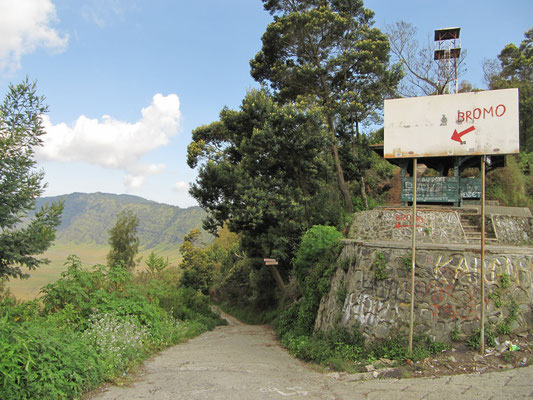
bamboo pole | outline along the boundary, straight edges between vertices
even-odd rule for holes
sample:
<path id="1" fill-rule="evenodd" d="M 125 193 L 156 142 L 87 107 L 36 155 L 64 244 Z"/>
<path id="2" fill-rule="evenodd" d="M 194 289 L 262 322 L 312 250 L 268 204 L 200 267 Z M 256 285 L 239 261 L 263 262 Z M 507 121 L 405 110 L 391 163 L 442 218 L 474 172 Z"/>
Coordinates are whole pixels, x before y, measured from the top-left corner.
<path id="1" fill-rule="evenodd" d="M 409 347 L 409 351 L 412 352 L 413 348 L 414 317 L 414 306 L 415 284 L 415 269 L 416 247 L 416 222 L 417 182 L 417 158 L 413 158 L 413 198 L 412 205 L 413 209 L 412 222 L 412 248 L 411 281 L 411 292 L 410 315 Z"/>

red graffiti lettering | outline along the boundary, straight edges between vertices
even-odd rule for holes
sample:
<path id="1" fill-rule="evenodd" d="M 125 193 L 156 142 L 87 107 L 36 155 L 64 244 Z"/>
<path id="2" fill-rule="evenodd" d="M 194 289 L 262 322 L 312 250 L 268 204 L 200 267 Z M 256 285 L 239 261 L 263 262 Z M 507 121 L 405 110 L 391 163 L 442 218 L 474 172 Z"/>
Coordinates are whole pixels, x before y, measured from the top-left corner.
<path id="1" fill-rule="evenodd" d="M 496 107 L 495 113 L 497 117 L 500 117 L 504 115 L 506 111 L 506 107 L 502 104 L 501 104 Z"/>
<path id="2" fill-rule="evenodd" d="M 457 118 L 458 123 L 466 122 L 470 121 L 473 122 L 476 120 L 492 118 L 497 117 L 502 117 L 506 112 L 506 107 L 503 103 L 496 106 L 484 107 L 483 108 L 479 107 L 475 108 L 472 110 L 458 111 Z"/>
<path id="3" fill-rule="evenodd" d="M 492 106 L 488 109 L 484 108 L 483 111 L 483 116 L 484 120 L 489 114 L 492 118 L 494 116 L 493 113 L 493 108 Z"/>

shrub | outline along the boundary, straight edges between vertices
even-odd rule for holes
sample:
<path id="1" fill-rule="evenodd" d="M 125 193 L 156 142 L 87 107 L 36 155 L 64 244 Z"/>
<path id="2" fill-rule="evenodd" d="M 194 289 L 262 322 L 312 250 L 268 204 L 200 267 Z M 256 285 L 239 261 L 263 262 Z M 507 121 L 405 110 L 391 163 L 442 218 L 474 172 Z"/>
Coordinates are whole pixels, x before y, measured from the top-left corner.
<path id="1" fill-rule="evenodd" d="M 42 309 L 38 300 L 19 303 L 6 294 L 0 298 L 0 376 L 2 400 L 19 399 L 55 399 L 78 398 L 82 393 L 118 376 L 132 365 L 141 361 L 151 352 L 195 336 L 224 322 L 211 309 L 207 297 L 191 288 L 177 288 L 166 281 L 157 279 L 139 284 L 123 265 L 95 266 L 90 270 L 82 268 L 80 258 L 69 256 L 66 269 L 59 280 L 43 288 Z"/>
<path id="2" fill-rule="evenodd" d="M 99 313 L 91 316 L 89 327 L 83 334 L 84 338 L 95 347 L 97 350 L 105 365 L 105 375 L 111 377 L 117 373 L 127 370 L 129 364 L 133 361 L 139 361 L 148 353 L 145 349 L 151 338 L 149 331 L 146 327 L 141 325 L 133 316 L 121 316 L 114 312 L 107 312 L 105 313 Z"/>
<path id="3" fill-rule="evenodd" d="M 9 322 L 5 316 L 0 322 L 0 356 L 2 360 L 0 364 L 0 380 L 2 384 L 2 400 L 21 399 L 54 399 L 79 397 L 83 392 L 93 389 L 102 383 L 105 377 L 103 371 L 102 362 L 95 348 L 80 334 L 68 328 L 59 329 L 42 319 L 30 321 L 20 324 Z"/>
<path id="4" fill-rule="evenodd" d="M 293 262 L 294 270 L 299 282 L 303 283 L 307 273 L 313 266 L 323 255 L 326 251 L 339 242 L 342 237 L 341 233 L 331 226 L 315 225 L 305 233 L 295 258 Z"/>

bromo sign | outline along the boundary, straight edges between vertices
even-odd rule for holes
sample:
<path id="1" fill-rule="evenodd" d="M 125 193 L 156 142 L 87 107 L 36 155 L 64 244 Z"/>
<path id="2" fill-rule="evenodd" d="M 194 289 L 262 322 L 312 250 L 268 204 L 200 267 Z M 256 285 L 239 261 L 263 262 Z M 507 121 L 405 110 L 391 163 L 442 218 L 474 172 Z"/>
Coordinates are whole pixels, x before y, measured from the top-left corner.
<path id="1" fill-rule="evenodd" d="M 384 158 L 412 158 L 419 157 L 506 154 L 519 153 L 519 122 L 518 89 L 503 89 L 490 91 L 385 100 L 384 145 Z"/>

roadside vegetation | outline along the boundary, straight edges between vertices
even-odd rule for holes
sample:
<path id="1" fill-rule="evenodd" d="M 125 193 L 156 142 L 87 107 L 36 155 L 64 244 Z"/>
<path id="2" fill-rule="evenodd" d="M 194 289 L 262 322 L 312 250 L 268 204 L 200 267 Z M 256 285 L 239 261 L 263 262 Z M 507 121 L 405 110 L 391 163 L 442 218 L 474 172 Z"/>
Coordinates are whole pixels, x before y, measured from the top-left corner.
<path id="1" fill-rule="evenodd" d="M 0 293 L 0 399 L 74 399 L 105 382 L 120 380 L 149 355 L 225 322 L 211 310 L 210 300 L 248 322 L 272 324 L 284 346 L 297 357 L 336 369 L 352 370 L 368 363 L 425 359 L 448 348 L 423 336 L 416 337 L 414 350 L 408 353 L 406 339 L 394 337 L 378 342 L 367 342 L 357 326 L 318 334 L 313 328 L 321 299 L 329 291 L 331 278 L 337 268 L 340 243 L 354 212 L 382 204 L 398 170 L 372 152 L 370 145 L 381 141 L 383 130 L 373 130 L 381 120 L 383 98 L 398 96 L 398 86 L 407 72 L 401 60 L 391 60 L 389 38 L 373 26 L 373 13 L 359 1 L 263 0 L 265 9 L 275 17 L 262 37 L 263 47 L 251 61 L 251 74 L 262 86 L 247 93 L 238 110 L 222 109 L 219 120 L 193 130 L 187 160 L 190 168 L 198 168 L 198 177 L 190 192 L 208 214 L 203 227 L 217 238 L 204 246 L 198 229 L 187 232 L 180 248 L 182 263 L 176 268 L 155 253 L 148 255 L 143 271 L 135 272 L 139 247 L 137 214 L 128 209 L 120 213 L 110 233 L 107 264 L 84 268 L 78 256 L 69 256 L 60 280 L 42 287 L 40 299 L 18 302 L 4 287 Z M 3 152 L 0 186 L 0 279 L 26 277 L 21 265 L 31 270 L 47 263 L 38 256 L 52 244 L 63 206 L 59 203 L 42 209 L 24 226 L 21 217 L 31 209 L 43 188 L 41 173 L 34 173 L 33 147 L 40 145 L 43 132 L 41 117 L 46 108 L 35 94 L 35 86 L 27 82 L 12 88 L 0 112 L 0 148 Z M 520 46 L 509 45 L 504 49 L 488 75 L 489 88 L 520 87 L 521 143 L 523 154 L 508 158 L 507 167 L 491 174 L 488 195 L 506 205 L 532 207 L 531 146 L 531 43 L 533 36 L 531 29 Z M 382 257 L 376 263 L 376 279 L 386 278 Z M 507 334 L 513 320 L 507 320 L 495 329 Z M 264 258 L 277 260 L 277 265 L 265 265 Z"/>
<path id="2" fill-rule="evenodd" d="M 122 261 L 106 265 L 96 265 L 89 269 L 82 267 L 79 257 L 69 256 L 65 270 L 57 281 L 41 288 L 41 297 L 31 301 L 19 302 L 3 287 L 0 293 L 0 394 L 2 400 L 21 399 L 43 399 L 76 398 L 108 381 L 119 381 L 151 354 L 225 323 L 211 308 L 209 297 L 190 287 L 179 285 L 180 273 L 178 268 L 169 266 L 165 260 L 154 253 L 146 260 L 146 270 L 135 274 Z M 119 219 L 114 232 L 121 231 L 124 237 L 135 238 L 134 231 L 128 221 Z M 111 254 L 116 255 L 121 253 L 114 247 Z"/>

